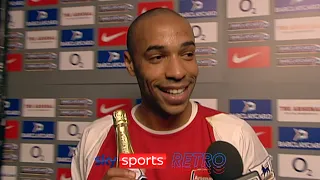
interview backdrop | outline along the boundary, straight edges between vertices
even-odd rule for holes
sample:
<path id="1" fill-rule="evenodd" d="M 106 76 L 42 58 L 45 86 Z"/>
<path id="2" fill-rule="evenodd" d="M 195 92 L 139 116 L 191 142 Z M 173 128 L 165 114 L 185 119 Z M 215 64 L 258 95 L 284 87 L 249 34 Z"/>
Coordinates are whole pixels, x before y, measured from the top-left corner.
<path id="1" fill-rule="evenodd" d="M 63 180 L 70 179 L 70 164 L 73 150 L 76 146 L 84 128 L 96 119 L 111 113 L 110 109 L 122 108 L 128 110 L 139 102 L 140 94 L 135 77 L 129 76 L 124 66 L 124 52 L 126 48 L 126 35 L 129 24 L 140 14 L 155 7 L 164 7 L 173 9 L 189 20 L 194 32 L 197 48 L 196 54 L 200 72 L 192 98 L 202 104 L 240 117 L 248 122 L 253 127 L 261 141 L 273 158 L 273 166 L 278 179 L 320 179 L 319 163 L 320 159 L 320 79 L 320 0 L 299 1 L 295 0 L 177 0 L 171 1 L 101 0 L 10 0 L 8 46 L 10 50 L 6 60 L 8 75 L 8 98 L 5 102 L 6 123 L 5 146 L 3 157 L 2 180 L 25 179 L 52 179 Z"/>

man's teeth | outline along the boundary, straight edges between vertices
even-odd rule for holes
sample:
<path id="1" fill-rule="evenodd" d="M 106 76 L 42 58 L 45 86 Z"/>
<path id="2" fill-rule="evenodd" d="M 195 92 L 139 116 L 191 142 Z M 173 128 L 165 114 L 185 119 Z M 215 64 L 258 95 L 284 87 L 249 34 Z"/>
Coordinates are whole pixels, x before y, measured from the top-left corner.
<path id="1" fill-rule="evenodd" d="M 166 92 L 170 93 L 171 94 L 182 94 L 180 93 L 184 92 L 185 88 L 181 89 L 177 89 L 167 90 Z"/>

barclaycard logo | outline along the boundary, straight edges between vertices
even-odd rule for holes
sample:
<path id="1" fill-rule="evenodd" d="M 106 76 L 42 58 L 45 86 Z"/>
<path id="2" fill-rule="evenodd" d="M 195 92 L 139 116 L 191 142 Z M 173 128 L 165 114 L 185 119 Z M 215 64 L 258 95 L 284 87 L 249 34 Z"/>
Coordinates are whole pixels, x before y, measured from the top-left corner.
<path id="1" fill-rule="evenodd" d="M 308 132 L 304 130 L 300 129 L 293 128 L 295 129 L 293 129 L 295 133 L 295 135 L 293 139 L 294 141 L 305 140 L 309 138 Z"/>
<path id="2" fill-rule="evenodd" d="M 59 154 L 57 158 L 57 162 L 62 163 L 71 163 L 72 158 L 75 152 L 77 147 L 76 146 L 66 145 L 59 145 L 58 154 Z M 67 150 L 67 154 L 65 154 L 66 152 Z"/>
<path id="3" fill-rule="evenodd" d="M 269 27 L 269 22 L 262 20 L 256 20 L 252 21 L 238 22 L 233 22 L 229 23 L 228 28 L 229 31 L 246 30 L 250 30 L 265 29 Z"/>
<path id="4" fill-rule="evenodd" d="M 77 40 L 83 38 L 83 33 L 79 31 L 72 31 L 72 35 L 71 40 Z"/>
<path id="5" fill-rule="evenodd" d="M 37 132 L 45 130 L 44 129 L 44 125 L 40 123 L 33 123 L 34 128 L 33 128 L 32 132 Z"/>
<path id="6" fill-rule="evenodd" d="M 93 39 L 93 29 L 83 29 L 81 30 L 63 30 L 62 33 L 62 42 L 60 42 L 61 47 L 78 47 L 93 46 L 95 43 Z"/>
<path id="7" fill-rule="evenodd" d="M 270 35 L 266 33 L 258 32 L 254 33 L 250 33 L 236 34 L 229 34 L 229 42 L 233 43 L 238 42 L 252 42 L 265 41 L 269 39 L 270 37 Z"/>
<path id="8" fill-rule="evenodd" d="M 242 112 L 246 113 L 245 112 L 251 111 L 255 111 L 256 109 L 256 104 L 253 102 L 247 101 L 243 101 L 244 105 L 244 107 L 242 111 Z"/>
<path id="9" fill-rule="evenodd" d="M 44 11 L 37 11 L 38 13 L 37 20 L 40 20 L 48 18 L 48 13 Z"/>
<path id="10" fill-rule="evenodd" d="M 57 9 L 49 9 L 45 10 L 30 10 L 28 13 L 28 22 L 26 22 L 27 26 L 30 27 L 50 26 L 54 26 L 58 25 L 57 14 Z"/>
<path id="11" fill-rule="evenodd" d="M 98 69 L 111 68 L 124 68 L 125 66 L 122 56 L 123 56 L 123 52 L 107 51 L 100 51 L 99 54 L 97 66 Z M 109 58 L 104 58 L 107 57 Z"/>
<path id="12" fill-rule="evenodd" d="M 100 5 L 99 8 L 98 12 L 100 13 L 117 12 L 124 12 L 129 11 L 134 9 L 134 6 L 131 4 L 125 3 L 123 4 L 116 4 L 104 5 Z"/>
<path id="13" fill-rule="evenodd" d="M 43 175 L 47 175 L 55 173 L 53 172 L 55 171 L 51 168 L 45 167 L 38 167 L 26 166 L 22 166 L 20 170 L 20 173 L 25 174 L 30 174 Z"/>

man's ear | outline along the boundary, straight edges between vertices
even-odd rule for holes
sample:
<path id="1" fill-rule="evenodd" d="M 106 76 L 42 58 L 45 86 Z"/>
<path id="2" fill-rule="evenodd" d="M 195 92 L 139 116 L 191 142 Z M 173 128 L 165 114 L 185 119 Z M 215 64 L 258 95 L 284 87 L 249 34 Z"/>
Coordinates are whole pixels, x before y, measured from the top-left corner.
<path id="1" fill-rule="evenodd" d="M 125 61 L 125 65 L 127 70 L 131 76 L 135 76 L 134 66 L 133 61 L 133 59 L 130 55 L 128 51 L 125 51 L 124 53 Z"/>

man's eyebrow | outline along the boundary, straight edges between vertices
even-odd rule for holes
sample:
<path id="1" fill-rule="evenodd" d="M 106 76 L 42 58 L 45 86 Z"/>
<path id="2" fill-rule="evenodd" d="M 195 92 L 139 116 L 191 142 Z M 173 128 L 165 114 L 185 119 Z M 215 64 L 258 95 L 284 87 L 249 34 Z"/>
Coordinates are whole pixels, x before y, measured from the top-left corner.
<path id="1" fill-rule="evenodd" d="M 165 48 L 164 46 L 158 45 L 151 45 L 153 46 L 149 46 L 145 52 L 147 52 L 153 50 L 161 50 Z"/>
<path id="2" fill-rule="evenodd" d="M 179 46 L 184 47 L 191 46 L 195 46 L 195 43 L 192 41 L 188 41 L 183 43 Z"/>

